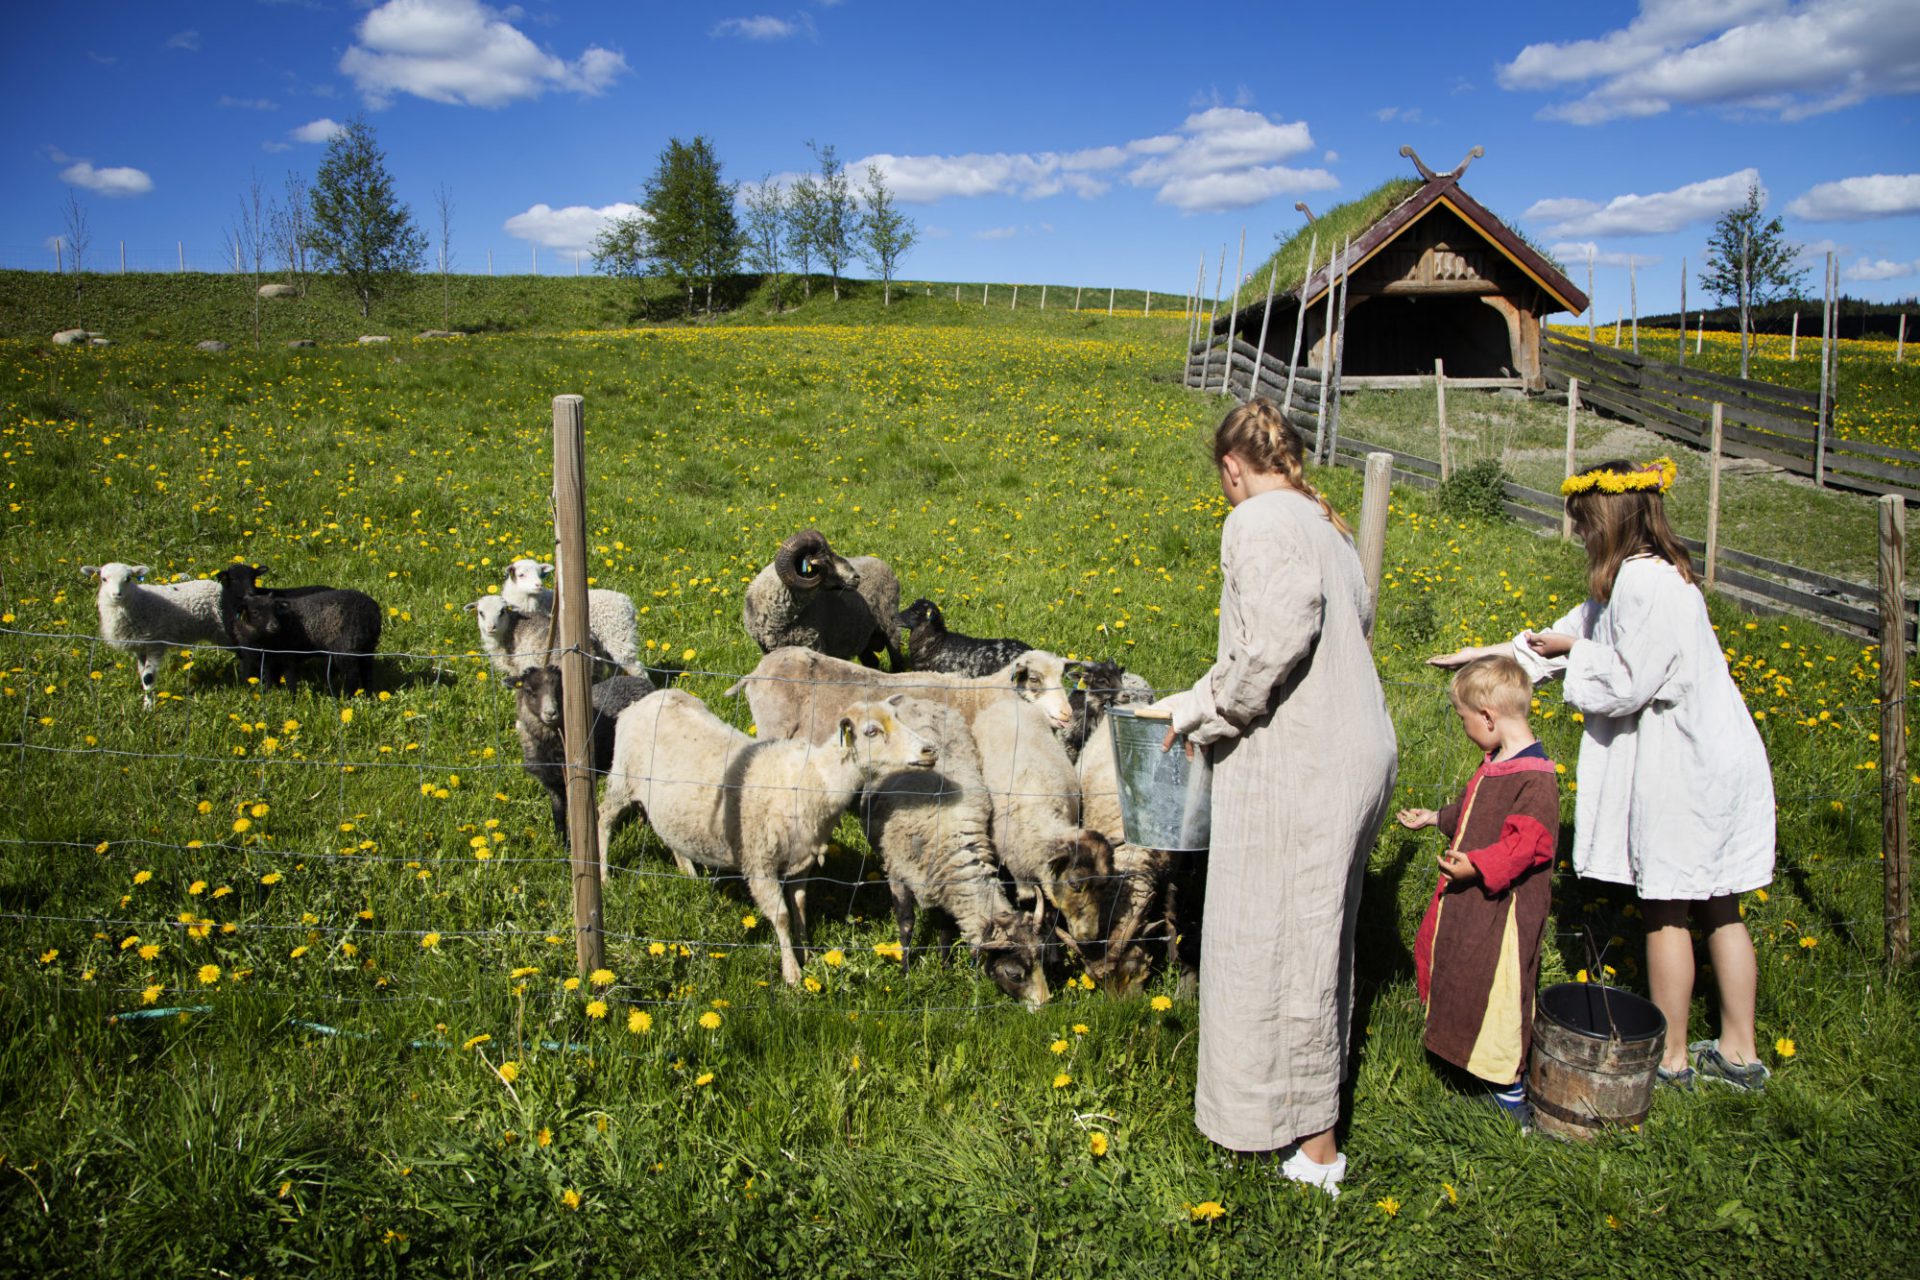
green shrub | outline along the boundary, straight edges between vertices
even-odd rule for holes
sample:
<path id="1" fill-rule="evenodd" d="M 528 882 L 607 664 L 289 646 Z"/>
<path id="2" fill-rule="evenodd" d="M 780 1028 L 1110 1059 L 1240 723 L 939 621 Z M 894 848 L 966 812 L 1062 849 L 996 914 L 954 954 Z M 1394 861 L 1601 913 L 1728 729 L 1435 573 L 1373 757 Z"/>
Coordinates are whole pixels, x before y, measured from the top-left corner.
<path id="1" fill-rule="evenodd" d="M 1474 463 L 1455 472 L 1438 486 L 1437 495 L 1440 510 L 1447 515 L 1497 521 L 1507 518 L 1502 506 L 1507 475 L 1499 460 L 1489 458 Z"/>

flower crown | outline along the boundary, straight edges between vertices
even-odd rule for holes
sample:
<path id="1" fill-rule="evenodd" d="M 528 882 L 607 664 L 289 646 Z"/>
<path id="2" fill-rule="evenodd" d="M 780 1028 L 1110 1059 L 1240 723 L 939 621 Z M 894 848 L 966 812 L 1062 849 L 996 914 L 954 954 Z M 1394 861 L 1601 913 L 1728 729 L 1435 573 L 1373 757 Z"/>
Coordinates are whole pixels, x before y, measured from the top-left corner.
<path id="1" fill-rule="evenodd" d="M 1595 490 L 1611 494 L 1639 491 L 1666 492 L 1677 476 L 1677 466 L 1670 457 L 1663 456 L 1645 463 L 1641 468 L 1623 472 L 1601 467 L 1568 477 L 1561 487 L 1562 496 L 1569 496 Z"/>

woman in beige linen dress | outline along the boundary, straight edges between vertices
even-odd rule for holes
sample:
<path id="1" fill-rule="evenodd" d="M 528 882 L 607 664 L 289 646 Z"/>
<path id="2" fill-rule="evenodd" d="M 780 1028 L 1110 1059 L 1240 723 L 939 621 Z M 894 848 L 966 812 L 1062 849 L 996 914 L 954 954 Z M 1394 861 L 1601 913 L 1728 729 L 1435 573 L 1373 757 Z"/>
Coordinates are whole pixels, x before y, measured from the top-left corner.
<path id="1" fill-rule="evenodd" d="M 1335 1139 L 1352 1008 L 1355 923 L 1366 863 L 1391 798 L 1397 762 L 1396 740 L 1367 639 L 1372 613 L 1361 566 L 1344 524 L 1303 477 L 1301 439 L 1270 401 L 1257 400 L 1228 414 L 1215 433 L 1214 454 L 1231 510 L 1222 532 L 1222 589 L 1217 662 L 1192 688 L 1163 700 L 1174 732 L 1212 751 L 1212 827 L 1202 940 L 1196 1124 L 1211 1141 L 1240 1152 L 1290 1149 L 1282 1172 L 1335 1193 L 1347 1165 Z"/>

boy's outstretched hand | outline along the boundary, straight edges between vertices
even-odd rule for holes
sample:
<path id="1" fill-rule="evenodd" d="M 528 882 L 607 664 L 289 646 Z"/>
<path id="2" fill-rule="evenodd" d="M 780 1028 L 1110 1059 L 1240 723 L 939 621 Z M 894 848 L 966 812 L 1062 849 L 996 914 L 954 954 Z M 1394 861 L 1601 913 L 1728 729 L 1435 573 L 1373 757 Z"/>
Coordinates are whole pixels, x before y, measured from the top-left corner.
<path id="1" fill-rule="evenodd" d="M 1397 819 L 1402 826 L 1409 830 L 1417 830 L 1436 825 L 1438 818 L 1437 812 L 1431 809 L 1422 809 L 1408 808 L 1398 812 Z"/>
<path id="2" fill-rule="evenodd" d="M 1479 871 L 1466 856 L 1450 848 L 1438 857 L 1439 868 L 1451 880 L 1458 883 L 1471 883 L 1479 878 Z"/>

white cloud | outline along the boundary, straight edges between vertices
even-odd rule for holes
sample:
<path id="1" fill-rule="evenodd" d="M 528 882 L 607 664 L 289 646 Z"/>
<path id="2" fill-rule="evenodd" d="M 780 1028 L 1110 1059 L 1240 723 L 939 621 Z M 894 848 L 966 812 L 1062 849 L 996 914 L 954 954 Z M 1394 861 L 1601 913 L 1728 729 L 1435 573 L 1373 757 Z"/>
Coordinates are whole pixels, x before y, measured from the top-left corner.
<path id="1" fill-rule="evenodd" d="M 150 176 L 142 170 L 126 166 L 98 168 L 83 160 L 74 162 L 60 172 L 59 176 L 62 181 L 108 197 L 122 197 L 146 194 L 152 190 L 154 185 Z"/>
<path id="2" fill-rule="evenodd" d="M 1322 164 L 1331 164 L 1338 163 L 1340 158 L 1339 152 L 1335 150 L 1327 150 L 1323 155 Z"/>
<path id="3" fill-rule="evenodd" d="M 356 32 L 356 42 L 340 60 L 340 70 L 352 78 L 367 104 L 377 109 L 389 105 L 396 95 L 408 94 L 436 102 L 494 108 L 537 97 L 554 88 L 596 96 L 629 69 L 622 54 L 591 45 L 572 63 L 540 48 L 512 24 L 519 10 L 497 11 L 475 0 L 389 0 L 363 18 Z"/>
<path id="4" fill-rule="evenodd" d="M 1000 240 L 1014 238 L 1019 234 L 1019 228 L 1012 226 L 985 229 L 974 233 L 974 238 L 982 240 Z"/>
<path id="5" fill-rule="evenodd" d="M 1694 223 L 1711 219 L 1745 200 L 1749 188 L 1760 185 L 1759 170 L 1748 168 L 1725 176 L 1683 186 L 1672 191 L 1644 195 L 1632 194 L 1617 196 L 1605 204 L 1577 198 L 1552 198 L 1538 201 L 1522 215 L 1529 221 L 1546 224 L 1546 234 L 1565 238 L 1655 234 L 1673 232 Z"/>
<path id="6" fill-rule="evenodd" d="M 289 131 L 288 136 L 293 142 L 316 144 L 329 142 L 344 130 L 344 125 L 330 118 L 322 117 L 297 127 Z"/>
<path id="7" fill-rule="evenodd" d="M 788 39 L 801 34 L 814 35 L 814 27 L 811 16 L 801 13 L 790 20 L 768 15 L 729 18 L 718 23 L 708 32 L 711 38 L 733 37 L 755 41 L 771 41 Z"/>
<path id="8" fill-rule="evenodd" d="M 1920 92 L 1920 10 L 1907 0 L 1642 0 L 1640 12 L 1627 26 L 1597 39 L 1529 45 L 1497 71 L 1500 84 L 1511 90 L 1560 90 L 1592 85 L 1583 96 L 1545 107 L 1539 116 L 1581 124 L 1661 114 L 1676 106 L 1763 113 L 1791 121 L 1850 106 L 1872 97 Z"/>
<path id="9" fill-rule="evenodd" d="M 1632 267 L 1643 268 L 1660 263 L 1663 259 L 1657 255 L 1632 254 L 1615 251 L 1601 251 L 1593 241 L 1579 242 L 1558 242 L 1550 246 L 1548 252 L 1564 266 L 1571 270 L 1592 260 L 1593 265 L 1626 268 Z"/>
<path id="10" fill-rule="evenodd" d="M 269 140 L 261 143 L 262 150 L 270 154 L 280 154 L 292 149 L 291 144 L 283 141 Z"/>
<path id="11" fill-rule="evenodd" d="M 1896 262 L 1883 259 L 1872 261 L 1863 258 L 1843 268 L 1841 275 L 1846 281 L 1871 282 L 1905 278 L 1920 274 L 1920 260 L 1905 262 Z"/>
<path id="12" fill-rule="evenodd" d="M 641 207 L 632 203 L 619 202 L 598 208 L 578 205 L 555 209 L 542 202 L 505 220 L 504 229 L 516 238 L 564 252 L 591 252 L 599 235 L 610 223 L 645 214 Z"/>
<path id="13" fill-rule="evenodd" d="M 1375 110 L 1372 114 L 1376 120 L 1382 123 L 1399 122 L 1413 124 L 1424 123 L 1423 109 L 1419 108 L 1402 108 L 1390 106 Z"/>
<path id="14" fill-rule="evenodd" d="M 197 52 L 201 47 L 201 36 L 196 30 L 188 29 L 173 34 L 163 44 L 163 48 L 191 52 Z"/>
<path id="15" fill-rule="evenodd" d="M 1813 221 L 1850 221 L 1920 213 L 1920 174 L 1897 175 L 1875 174 L 1819 184 L 1786 206 L 1787 214 Z"/>
<path id="16" fill-rule="evenodd" d="M 262 111 L 278 110 L 278 103 L 264 98 L 236 98 L 223 94 L 218 100 L 217 105 L 222 108 Z"/>

